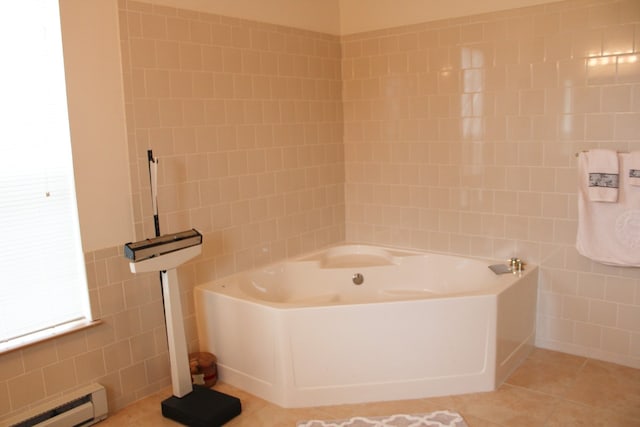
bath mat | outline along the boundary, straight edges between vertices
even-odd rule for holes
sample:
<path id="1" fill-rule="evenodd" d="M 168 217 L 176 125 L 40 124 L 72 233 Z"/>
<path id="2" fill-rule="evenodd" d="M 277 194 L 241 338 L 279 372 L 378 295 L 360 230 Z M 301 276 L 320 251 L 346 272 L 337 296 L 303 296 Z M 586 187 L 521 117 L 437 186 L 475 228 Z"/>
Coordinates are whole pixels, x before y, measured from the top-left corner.
<path id="1" fill-rule="evenodd" d="M 468 427 L 461 415 L 455 412 L 443 410 L 425 414 L 414 414 L 410 415 L 404 414 L 400 414 L 378 417 L 353 417 L 349 419 L 341 420 L 314 420 L 302 421 L 297 424 L 297 427 Z"/>

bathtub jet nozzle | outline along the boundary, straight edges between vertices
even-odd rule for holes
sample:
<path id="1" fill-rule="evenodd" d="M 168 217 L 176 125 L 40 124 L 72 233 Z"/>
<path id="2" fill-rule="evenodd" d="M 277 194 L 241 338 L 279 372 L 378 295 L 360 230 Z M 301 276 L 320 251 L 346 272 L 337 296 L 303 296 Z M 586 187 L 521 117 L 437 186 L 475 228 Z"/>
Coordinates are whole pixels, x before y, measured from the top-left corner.
<path id="1" fill-rule="evenodd" d="M 202 244 L 202 236 L 195 228 L 187 231 L 165 235 L 136 242 L 132 242 L 125 244 L 124 249 L 125 253 L 125 257 L 135 262 L 163 255 L 190 247 Z"/>
<path id="2" fill-rule="evenodd" d="M 361 285 L 364 281 L 364 276 L 360 273 L 356 273 L 352 276 L 352 280 L 355 285 Z"/>

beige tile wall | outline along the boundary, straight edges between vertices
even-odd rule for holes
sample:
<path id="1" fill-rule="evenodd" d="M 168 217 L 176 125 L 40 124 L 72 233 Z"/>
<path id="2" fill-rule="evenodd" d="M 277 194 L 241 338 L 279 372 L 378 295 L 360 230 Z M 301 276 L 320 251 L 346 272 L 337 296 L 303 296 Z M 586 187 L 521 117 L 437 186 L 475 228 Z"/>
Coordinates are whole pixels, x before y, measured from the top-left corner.
<path id="1" fill-rule="evenodd" d="M 343 166 L 340 45 L 338 37 L 137 2 L 121 1 L 121 28 L 125 89 L 137 235 L 142 238 L 153 234 L 147 156 L 148 148 L 160 159 L 159 202 L 161 230 L 165 233 L 196 227 L 205 234 L 205 254 L 196 264 L 197 281 L 201 281 L 326 245 L 344 238 Z"/>
<path id="2" fill-rule="evenodd" d="M 579 0 L 360 34 L 343 38 L 343 89 L 345 126 L 346 216 L 346 239 L 469 255 L 506 259 L 514 255 L 542 266 L 538 315 L 538 345 L 632 365 L 640 367 L 640 270 L 606 267 L 579 256 L 573 247 L 577 228 L 576 151 L 600 146 L 623 151 L 640 150 L 640 2 Z"/>
<path id="3" fill-rule="evenodd" d="M 160 159 L 158 201 L 162 233 L 175 232 L 195 227 L 204 234 L 203 254 L 181 272 L 199 283 L 344 240 L 344 159 L 342 142 L 341 51 L 339 38 L 333 36 L 137 2 L 121 1 L 121 32 L 127 120 L 133 187 L 134 217 L 137 235 L 141 238 L 153 235 L 147 149 Z M 190 286 L 183 286 L 188 338 L 192 351 L 198 347 Z"/>
<path id="4" fill-rule="evenodd" d="M 188 342 L 192 351 L 198 350 L 192 291 L 193 285 L 344 240 L 344 165 L 341 90 L 341 48 L 339 38 L 323 34 L 132 1 L 121 1 L 120 18 L 126 107 L 136 232 L 139 239 L 153 235 L 147 149 L 160 159 L 158 200 L 161 233 L 175 232 L 195 227 L 204 234 L 203 255 L 180 271 Z"/>
<path id="5" fill-rule="evenodd" d="M 338 37 L 124 0 L 119 2 L 128 135 L 137 238 L 153 236 L 147 156 L 149 147 L 160 160 L 159 197 L 161 228 L 163 234 L 195 227 L 204 233 L 203 256 L 179 271 L 183 306 L 190 350 L 198 349 L 192 291 L 194 284 L 344 240 L 344 159 L 342 142 L 341 49 Z M 158 274 L 132 275 L 119 247 L 86 254 L 92 307 L 95 317 L 104 320 L 101 326 L 0 356 L 0 420 L 95 380 L 107 386 L 110 410 L 116 410 L 171 383 Z"/>

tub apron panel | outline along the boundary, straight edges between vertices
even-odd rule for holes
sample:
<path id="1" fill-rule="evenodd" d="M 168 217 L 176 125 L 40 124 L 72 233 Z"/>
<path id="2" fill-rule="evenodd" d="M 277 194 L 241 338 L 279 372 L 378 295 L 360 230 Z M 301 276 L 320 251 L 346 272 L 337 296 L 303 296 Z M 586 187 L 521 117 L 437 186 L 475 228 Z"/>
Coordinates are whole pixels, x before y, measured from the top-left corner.
<path id="1" fill-rule="evenodd" d="M 458 299 L 430 301 L 428 305 L 423 301 L 353 306 L 346 310 L 342 307 L 315 308 L 288 312 L 286 321 L 292 364 L 289 381 L 294 392 L 287 396 L 285 404 L 289 406 L 313 405 L 319 401 L 330 404 L 358 401 L 391 400 L 467 392 L 492 390 L 494 386 L 495 348 L 495 299 L 491 297 L 470 297 L 462 301 Z"/>

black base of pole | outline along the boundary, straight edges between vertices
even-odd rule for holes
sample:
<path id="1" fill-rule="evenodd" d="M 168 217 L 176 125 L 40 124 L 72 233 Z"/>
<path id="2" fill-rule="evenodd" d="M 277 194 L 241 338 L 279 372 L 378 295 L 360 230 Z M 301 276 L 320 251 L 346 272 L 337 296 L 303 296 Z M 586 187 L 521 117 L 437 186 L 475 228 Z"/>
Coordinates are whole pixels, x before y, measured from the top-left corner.
<path id="1" fill-rule="evenodd" d="M 238 398 L 224 394 L 208 388 L 200 387 L 195 386 L 192 392 L 180 398 L 173 396 L 164 400 L 161 405 L 163 416 L 188 426 L 195 427 L 219 427 L 226 423 L 241 413 L 241 403 Z"/>

